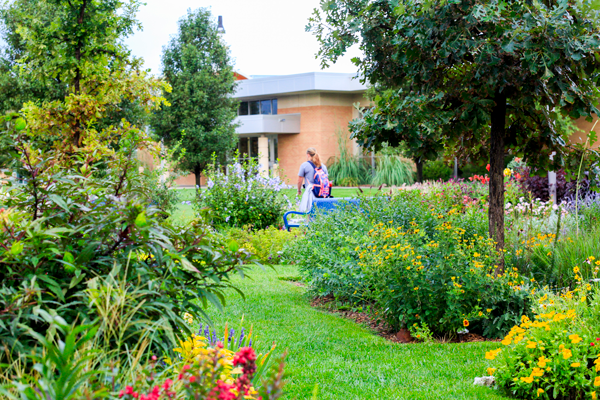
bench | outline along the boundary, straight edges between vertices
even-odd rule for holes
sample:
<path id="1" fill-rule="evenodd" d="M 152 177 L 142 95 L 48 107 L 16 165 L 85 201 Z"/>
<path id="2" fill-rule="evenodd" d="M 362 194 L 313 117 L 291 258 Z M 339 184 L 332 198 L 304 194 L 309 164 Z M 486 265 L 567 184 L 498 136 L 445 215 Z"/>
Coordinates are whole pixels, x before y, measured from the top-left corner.
<path id="1" fill-rule="evenodd" d="M 345 204 L 353 204 L 357 206 L 359 205 L 359 200 L 355 198 L 314 198 L 310 212 L 304 212 L 290 211 L 285 213 L 283 217 L 285 229 L 289 231 L 293 228 L 297 228 L 307 223 L 306 219 L 302 219 L 300 223 L 296 220 L 291 220 L 288 218 L 292 215 L 304 216 L 303 217 L 308 215 L 310 220 L 317 212 L 327 212 L 336 209 L 341 202 Z"/>

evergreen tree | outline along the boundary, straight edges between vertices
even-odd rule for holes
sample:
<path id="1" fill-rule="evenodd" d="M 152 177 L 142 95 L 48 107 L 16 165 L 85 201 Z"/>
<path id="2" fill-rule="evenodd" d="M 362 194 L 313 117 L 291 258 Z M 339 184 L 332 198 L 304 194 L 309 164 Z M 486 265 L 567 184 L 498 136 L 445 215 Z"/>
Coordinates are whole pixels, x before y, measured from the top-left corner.
<path id="1" fill-rule="evenodd" d="M 164 49 L 162 58 L 163 76 L 172 87 L 172 92 L 165 95 L 171 107 L 164 107 L 153 115 L 152 126 L 156 134 L 169 146 L 181 142 L 185 152 L 178 166 L 180 170 L 195 174 L 197 187 L 199 186 L 201 173 L 210 162 L 214 153 L 221 162 L 236 147 L 237 139 L 233 121 L 237 114 L 237 102 L 232 96 L 235 89 L 235 80 L 232 63 L 228 49 L 221 39 L 209 10 L 199 9 L 195 11 L 188 10 L 188 14 L 179 21 L 179 32 Z"/>

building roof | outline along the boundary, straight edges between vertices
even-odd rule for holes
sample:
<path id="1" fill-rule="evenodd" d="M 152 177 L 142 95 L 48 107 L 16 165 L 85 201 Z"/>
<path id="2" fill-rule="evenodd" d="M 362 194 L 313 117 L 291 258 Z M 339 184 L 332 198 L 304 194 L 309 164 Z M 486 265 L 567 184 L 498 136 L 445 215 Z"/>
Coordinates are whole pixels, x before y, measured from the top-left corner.
<path id="1" fill-rule="evenodd" d="M 268 96 L 288 94 L 295 94 L 317 92 L 360 93 L 366 91 L 367 87 L 361 83 L 356 74 L 319 72 L 313 72 L 299 74 L 264 77 L 239 81 L 234 97 L 240 99 L 264 97 Z"/>

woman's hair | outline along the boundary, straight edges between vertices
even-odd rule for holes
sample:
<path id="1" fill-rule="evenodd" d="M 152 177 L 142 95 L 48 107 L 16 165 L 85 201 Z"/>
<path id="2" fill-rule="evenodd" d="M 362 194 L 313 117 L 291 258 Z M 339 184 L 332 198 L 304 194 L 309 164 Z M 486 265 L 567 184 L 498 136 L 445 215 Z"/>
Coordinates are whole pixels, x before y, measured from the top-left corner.
<path id="1" fill-rule="evenodd" d="M 316 150 L 317 149 L 310 147 L 312 148 L 307 149 L 307 154 L 309 154 L 312 162 L 314 163 L 316 168 L 317 168 L 321 167 L 322 163 L 321 163 L 319 155 Z"/>

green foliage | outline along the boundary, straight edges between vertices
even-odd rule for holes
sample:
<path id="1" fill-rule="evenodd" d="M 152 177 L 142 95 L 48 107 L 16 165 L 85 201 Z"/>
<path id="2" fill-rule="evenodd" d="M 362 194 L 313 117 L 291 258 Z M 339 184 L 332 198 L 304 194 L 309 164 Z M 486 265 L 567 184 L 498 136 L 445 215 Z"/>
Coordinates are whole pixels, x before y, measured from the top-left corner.
<path id="1" fill-rule="evenodd" d="M 366 164 L 359 156 L 352 154 L 349 148 L 351 144 L 347 134 L 339 128 L 336 132 L 339 154 L 341 155 L 333 157 L 328 160 L 328 171 L 329 179 L 337 186 L 357 186 L 369 182 L 370 178 L 369 170 Z"/>
<path id="2" fill-rule="evenodd" d="M 164 49 L 162 58 L 163 76 L 174 90 L 165 96 L 172 107 L 165 107 L 155 113 L 151 123 L 155 134 L 171 146 L 185 138 L 184 144 L 185 152 L 178 165 L 181 170 L 196 174 L 196 184 L 200 185 L 200 174 L 211 161 L 212 154 L 217 154 L 220 162 L 225 162 L 226 156 L 235 148 L 237 141 L 233 121 L 237 114 L 237 102 L 232 96 L 235 89 L 235 80 L 231 58 L 226 45 L 221 39 L 209 10 L 201 8 L 195 11 L 189 10 L 187 15 L 179 20 L 179 32 Z"/>
<path id="3" fill-rule="evenodd" d="M 514 155 L 523 156 L 528 164 L 544 170 L 557 170 L 566 163 L 574 146 L 568 146 L 568 130 L 562 130 L 556 122 L 559 113 L 574 119 L 597 114 L 598 84 L 600 61 L 600 39 L 596 12 L 589 2 L 571 3 L 566 0 L 533 3 L 523 0 L 506 3 L 466 0 L 423 3 L 419 1 L 322 0 L 307 28 L 316 35 L 321 45 L 319 53 L 323 66 L 335 61 L 357 43 L 364 55 L 353 59 L 365 81 L 375 86 L 378 95 L 363 122 L 357 122 L 353 130 L 358 143 L 369 148 L 387 142 L 393 145 L 405 140 L 413 151 L 417 161 L 431 160 L 438 149 L 445 148 L 464 157 L 490 158 L 490 196 L 489 233 L 502 248 L 504 244 L 503 175 L 505 151 L 510 148 Z M 583 43 L 574 48 L 572 42 Z"/>
<path id="4" fill-rule="evenodd" d="M 257 230 L 253 230 L 246 227 L 242 228 L 230 228 L 225 232 L 226 237 L 234 240 L 242 247 L 251 253 L 263 264 L 281 264 L 283 255 L 284 247 L 292 245 L 297 235 L 297 233 L 278 228 L 274 226 L 270 226 L 265 229 Z"/>
<path id="5" fill-rule="evenodd" d="M 411 335 L 415 340 L 429 344 L 435 343 L 435 340 L 431 331 L 427 323 L 423 322 L 424 323 L 415 323 L 409 327 L 409 331 Z"/>
<path id="6" fill-rule="evenodd" d="M 122 142 L 116 158 L 104 161 L 111 167 L 101 170 L 86 163 L 77 169 L 56 166 L 51 163 L 52 155 L 31 150 L 34 144 L 22 130 L 7 130 L 18 152 L 14 156 L 20 160 L 27 174 L 24 184 L 14 182 L 2 189 L 9 195 L 3 202 L 7 208 L 0 216 L 3 222 L 0 237 L 1 303 L 6 305 L 1 314 L 0 334 L 11 352 L 26 352 L 34 344 L 26 335 L 27 326 L 42 334 L 49 328 L 39 317 L 37 310 L 56 310 L 67 323 L 96 320 L 96 310 L 89 301 L 94 279 L 124 279 L 130 292 L 136 320 L 152 327 L 152 348 L 160 348 L 170 341 L 183 323 L 182 316 L 184 312 L 199 316 L 209 301 L 218 304 L 224 300 L 223 291 L 229 284 L 230 275 L 243 271 L 249 256 L 246 252 L 232 250 L 209 233 L 209 229 L 195 222 L 183 227 L 173 227 L 163 218 L 164 213 L 151 205 L 140 178 L 134 150 L 144 141 L 137 130 L 121 137 Z M 133 348 L 148 332 L 143 329 L 134 329 L 126 335 L 128 345 Z"/>
<path id="7" fill-rule="evenodd" d="M 87 398 L 101 399 L 166 398 L 189 399 L 208 399 L 214 392 L 232 399 L 235 391 L 250 400 L 259 398 L 254 383 L 255 378 L 262 377 L 262 384 L 268 389 L 260 388 L 263 399 L 276 399 L 282 396 L 284 360 L 285 356 L 279 357 L 266 374 L 262 373 L 268 364 L 263 356 L 259 361 L 252 347 L 239 348 L 234 352 L 221 345 L 208 347 L 205 342 L 198 340 L 200 352 L 190 359 L 182 357 L 169 361 L 169 366 L 159 362 L 156 356 L 136 360 L 131 369 L 121 369 L 112 362 L 106 362 L 99 349 L 90 346 L 97 332 L 95 325 L 68 325 L 64 319 L 41 312 L 52 328 L 52 336 L 48 338 L 33 331 L 28 333 L 39 342 L 40 351 L 27 355 L 36 366 L 36 371 L 13 379 L 10 384 L 0 387 L 0 392 L 10 399 L 42 400 L 46 398 L 72 400 Z M 240 371 L 232 370 L 231 366 L 237 367 Z"/>
<path id="8" fill-rule="evenodd" d="M 401 191 L 392 197 L 384 196 L 361 200 L 360 209 L 350 204 L 325 214 L 318 214 L 309 225 L 305 235 L 286 251 L 286 257 L 296 262 L 308 281 L 311 292 L 318 296 L 332 295 L 337 299 L 355 304 L 374 303 L 394 328 L 425 322 L 435 334 L 454 334 L 463 327 L 464 320 L 469 320 L 469 329 L 494 338 L 504 331 L 528 309 L 528 294 L 516 272 L 494 277 L 498 256 L 492 241 L 483 237 L 487 228 L 480 202 L 468 201 L 456 202 L 464 197 L 460 184 L 448 185 L 421 193 L 417 191 Z"/>
<path id="9" fill-rule="evenodd" d="M 437 181 L 439 180 L 446 181 L 452 178 L 453 174 L 453 170 L 442 160 L 436 160 L 434 161 L 430 161 L 424 164 L 423 169 L 423 180 L 430 180 Z"/>
<path id="10" fill-rule="evenodd" d="M 281 218 L 286 207 L 291 207 L 289 199 L 280 192 L 288 186 L 278 178 L 268 178 L 262 176 L 256 159 L 251 159 L 240 161 L 237 153 L 231 164 L 227 166 L 228 174 L 223 173 L 213 157 L 213 162 L 205 172 L 207 179 L 207 189 L 198 192 L 195 205 L 197 210 L 202 213 L 204 209 L 210 210 L 210 218 L 213 224 L 218 226 L 241 227 L 250 227 L 254 229 L 264 229 L 270 226 L 279 227 L 282 222 Z"/>
<path id="11" fill-rule="evenodd" d="M 560 295 L 548 294 L 538 298 L 539 302 L 536 306 L 534 320 L 524 317 L 520 324 L 515 325 L 504 339 L 500 348 L 486 353 L 486 360 L 496 360 L 491 363 L 495 368 L 488 368 L 488 373 L 492 373 L 502 391 L 523 399 L 597 398 L 597 393 L 600 386 L 600 330 L 597 322 L 600 317 L 600 291 L 597 285 L 592 287 L 584 285 L 579 287 L 576 292 L 564 292 Z"/>
<path id="12" fill-rule="evenodd" d="M 412 184 L 414 181 L 413 163 L 399 156 L 398 152 L 389 147 L 384 147 L 384 150 L 378 154 L 376 170 L 372 181 L 372 185 L 379 186 L 384 184 L 388 186 L 401 186 L 404 184 Z"/>

